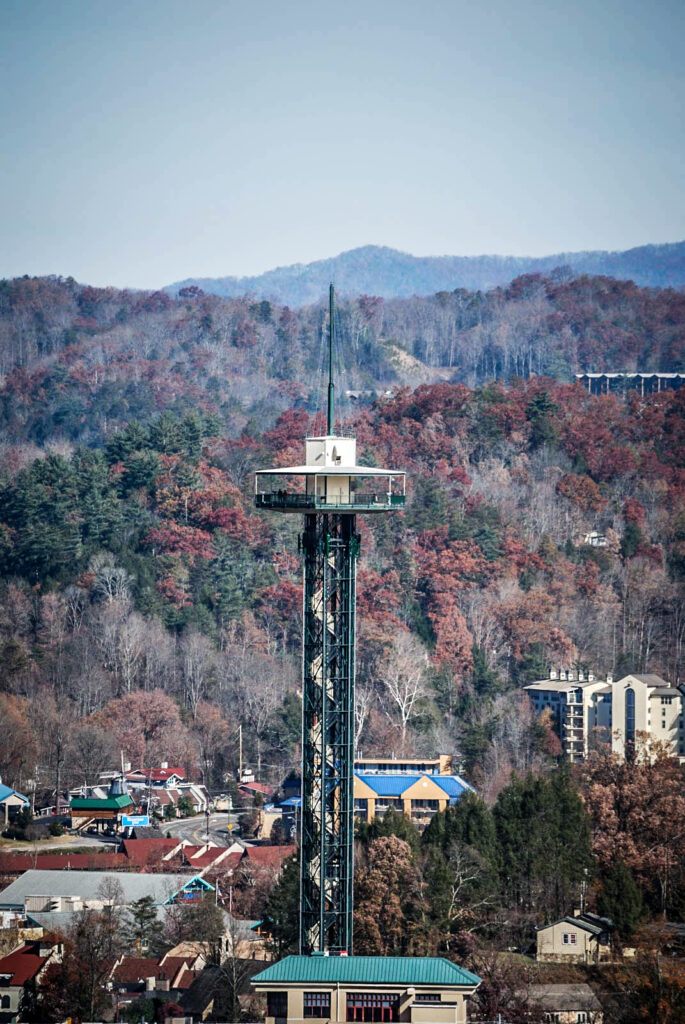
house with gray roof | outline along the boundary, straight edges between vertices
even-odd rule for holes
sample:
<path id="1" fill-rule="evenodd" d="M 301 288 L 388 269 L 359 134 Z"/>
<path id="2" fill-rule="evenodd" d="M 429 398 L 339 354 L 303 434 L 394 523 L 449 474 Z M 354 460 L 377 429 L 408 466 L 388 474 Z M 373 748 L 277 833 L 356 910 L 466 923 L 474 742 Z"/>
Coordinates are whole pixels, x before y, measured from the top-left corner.
<path id="1" fill-rule="evenodd" d="M 558 1024 L 602 1024 L 604 1017 L 602 1006 L 593 989 L 586 983 L 577 982 L 570 984 L 549 984 L 531 985 L 525 991 L 525 996 L 530 1006 L 543 1011 L 546 1020 Z"/>
<path id="2" fill-rule="evenodd" d="M 111 873 L 99 871 L 39 870 L 30 869 L 0 892 L 0 911 L 11 911 L 22 914 L 72 912 L 84 909 L 101 909 L 106 906 L 126 906 L 146 896 L 152 897 L 155 905 L 161 906 L 176 902 L 188 902 L 202 897 L 205 892 L 214 890 L 212 885 L 198 875 L 157 873 Z"/>
<path id="3" fill-rule="evenodd" d="M 567 916 L 538 929 L 536 937 L 537 959 L 543 961 L 593 963 L 611 959 L 611 936 L 613 929 L 613 923 L 610 919 L 589 913 L 579 913 L 574 916 Z"/>

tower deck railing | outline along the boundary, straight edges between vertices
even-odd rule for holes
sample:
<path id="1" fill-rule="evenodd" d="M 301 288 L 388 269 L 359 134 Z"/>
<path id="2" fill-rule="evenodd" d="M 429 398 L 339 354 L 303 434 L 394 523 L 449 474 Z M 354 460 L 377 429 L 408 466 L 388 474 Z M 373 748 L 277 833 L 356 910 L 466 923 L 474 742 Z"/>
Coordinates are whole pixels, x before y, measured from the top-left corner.
<path id="1" fill-rule="evenodd" d="M 354 492 L 347 498 L 331 498 L 321 495 L 282 491 L 256 493 L 255 498 L 256 508 L 297 512 L 320 511 L 384 511 L 405 506 L 406 497 L 402 494 L 396 494 L 364 492 Z"/>

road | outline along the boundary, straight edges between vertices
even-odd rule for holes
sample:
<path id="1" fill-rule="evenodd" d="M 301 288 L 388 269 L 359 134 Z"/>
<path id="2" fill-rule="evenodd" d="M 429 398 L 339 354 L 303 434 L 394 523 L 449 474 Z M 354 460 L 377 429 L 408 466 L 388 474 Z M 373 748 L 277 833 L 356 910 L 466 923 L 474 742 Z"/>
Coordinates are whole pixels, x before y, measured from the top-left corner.
<path id="1" fill-rule="evenodd" d="M 173 820 L 161 823 L 160 826 L 164 834 L 169 833 L 175 838 L 184 839 L 196 845 L 201 845 L 207 842 L 207 826 L 204 813 L 189 818 Z M 230 845 L 233 839 L 228 829 L 229 816 L 226 812 L 210 814 L 209 819 L 209 840 L 219 846 L 225 847 Z M 234 826 L 233 830 L 233 837 L 237 831 L 237 815 L 231 814 L 229 819 Z"/>
<path id="2" fill-rule="evenodd" d="M 37 842 L 0 842 L 0 852 L 15 853 L 49 853 L 76 848 L 106 848 L 113 852 L 117 851 L 121 837 L 104 837 L 93 834 L 67 835 Z M 186 840 L 194 845 L 202 845 L 207 842 L 206 820 L 204 813 L 183 819 L 175 819 L 158 823 L 163 835 L 170 833 L 172 837 Z M 238 814 L 213 813 L 209 817 L 209 840 L 218 846 L 224 847 L 229 846 L 238 835 L 237 821 Z M 229 819 L 233 827 L 232 836 L 228 829 Z"/>

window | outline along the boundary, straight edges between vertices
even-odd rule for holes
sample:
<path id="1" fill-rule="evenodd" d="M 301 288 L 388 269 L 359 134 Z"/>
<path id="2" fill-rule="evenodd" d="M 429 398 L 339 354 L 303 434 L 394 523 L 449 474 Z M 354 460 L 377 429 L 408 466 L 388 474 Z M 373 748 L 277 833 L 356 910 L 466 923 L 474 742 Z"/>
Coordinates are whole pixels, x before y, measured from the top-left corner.
<path id="1" fill-rule="evenodd" d="M 670 705 L 672 704 L 672 700 L 673 698 L 669 696 L 662 696 L 661 699 L 661 704 L 664 705 Z"/>
<path id="2" fill-rule="evenodd" d="M 576 1014 L 576 1024 L 588 1024 L 588 1015 L 586 1011 L 578 1011 Z"/>
<path id="3" fill-rule="evenodd" d="M 347 998 L 347 1021 L 378 1022 L 394 1022 L 399 1021 L 399 996 L 395 994 L 369 993 L 348 993 Z"/>
<path id="4" fill-rule="evenodd" d="M 635 693 L 631 688 L 627 688 L 625 698 L 625 735 L 626 743 L 634 744 L 635 738 Z"/>
<path id="5" fill-rule="evenodd" d="M 304 1018 L 326 1018 L 330 1017 L 330 992 L 304 992 Z"/>
<path id="6" fill-rule="evenodd" d="M 288 1001 L 287 992 L 271 992 L 267 993 L 267 1016 L 277 1018 L 286 1019 L 288 1011 Z"/>
<path id="7" fill-rule="evenodd" d="M 9 1009 L 11 1004 L 10 995 L 5 995 L 0 998 L 0 1008 L 5 1009 Z"/>
<path id="8" fill-rule="evenodd" d="M 576 937 L 577 939 L 576 933 L 563 933 L 563 944 L 569 944 L 576 945 Z"/>
<path id="9" fill-rule="evenodd" d="M 420 993 L 416 995 L 414 1002 L 417 1003 L 437 1003 L 441 1002 L 441 998 L 440 993 Z"/>

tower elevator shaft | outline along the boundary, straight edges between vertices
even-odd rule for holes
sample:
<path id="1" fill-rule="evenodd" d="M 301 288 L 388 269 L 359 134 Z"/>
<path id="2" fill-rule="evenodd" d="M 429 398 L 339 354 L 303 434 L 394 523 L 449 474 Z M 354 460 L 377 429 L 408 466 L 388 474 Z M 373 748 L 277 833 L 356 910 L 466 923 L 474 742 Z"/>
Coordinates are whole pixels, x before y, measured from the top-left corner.
<path id="1" fill-rule="evenodd" d="M 307 954 L 326 951 L 352 953 L 353 914 L 353 847 L 355 584 L 359 544 L 355 514 L 306 514 L 301 542 L 304 554 L 304 608 L 301 833 L 301 885 L 300 952 Z"/>

